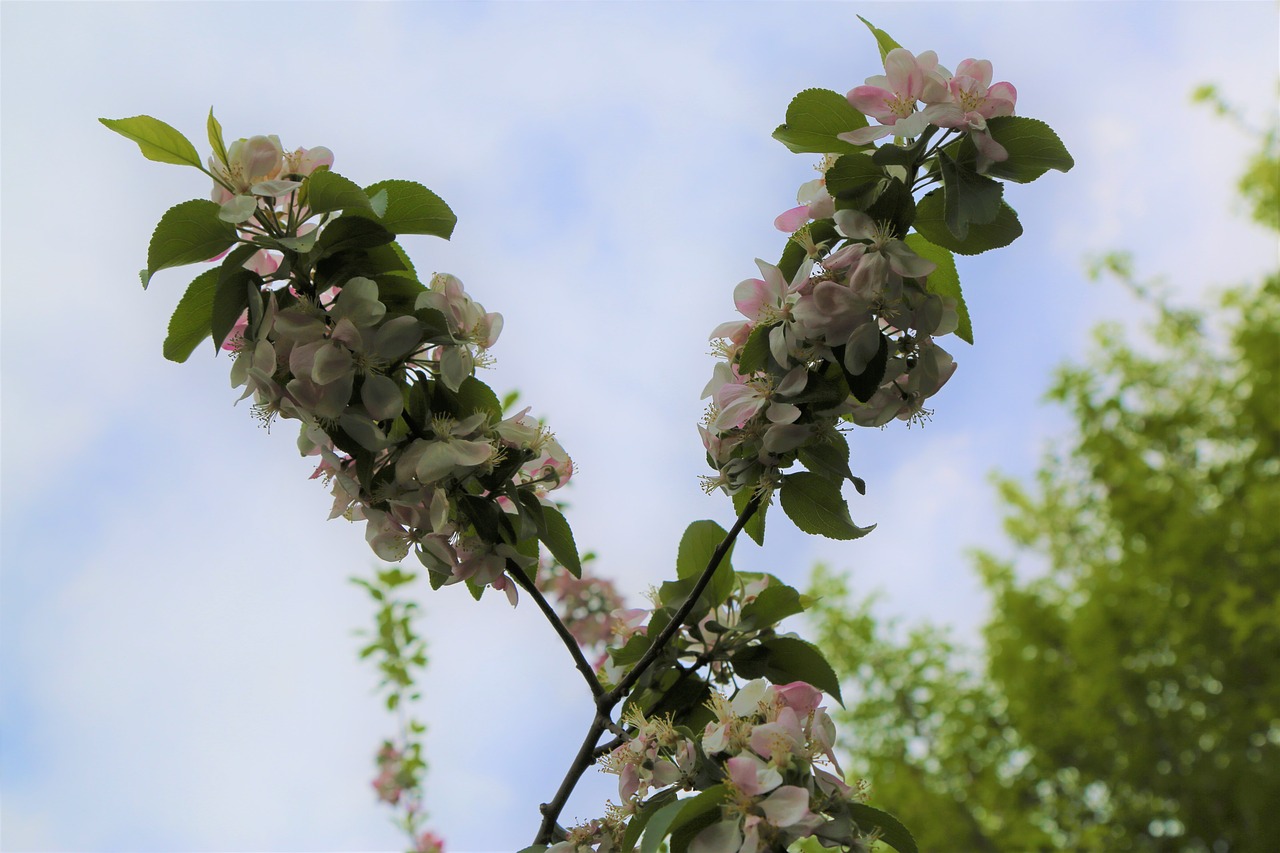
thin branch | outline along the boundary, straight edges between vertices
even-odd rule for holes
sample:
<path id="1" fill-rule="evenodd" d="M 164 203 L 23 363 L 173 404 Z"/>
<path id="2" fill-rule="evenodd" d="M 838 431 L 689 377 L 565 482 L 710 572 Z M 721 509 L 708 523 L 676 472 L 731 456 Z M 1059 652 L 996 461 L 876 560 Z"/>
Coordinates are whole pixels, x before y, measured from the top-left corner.
<path id="1" fill-rule="evenodd" d="M 757 495 L 749 500 L 733 526 L 716 549 L 688 597 L 642 657 L 614 689 L 598 699 L 601 708 L 611 709 L 636 683 L 662 652 L 669 641 L 681 628 L 709 583 L 715 571 L 747 522 L 760 506 L 760 499 Z"/>
<path id="2" fill-rule="evenodd" d="M 515 582 L 530 595 L 551 624 L 573 658 L 576 668 L 580 671 L 587 682 L 592 694 L 598 701 L 605 693 L 604 689 L 591 666 L 585 658 L 576 640 L 569 631 L 562 620 L 530 578 L 518 567 L 511 567 L 508 572 Z"/>
<path id="3" fill-rule="evenodd" d="M 687 598 L 641 659 L 615 688 L 607 692 L 593 689 L 596 699 L 596 714 L 577 754 L 551 802 L 542 805 L 543 820 L 535 839 L 534 844 L 553 842 L 558 818 L 574 788 L 587 768 L 602 754 L 625 742 L 621 737 L 602 745 L 598 744 L 601 735 L 612 726 L 611 717 L 612 711 L 659 655 L 687 618 L 746 523 L 759 508 L 760 500 L 758 496 L 751 499 L 715 551 Z M 581 653 L 560 620 L 522 572 L 510 572 L 523 587 L 530 590 L 566 640 L 576 660 L 582 659 Z M 600 686 L 592 672 L 590 677 L 596 688 Z"/>
<path id="4" fill-rule="evenodd" d="M 608 728 L 610 722 L 608 711 L 598 710 L 575 758 L 551 802 L 541 805 L 543 820 L 534 841 L 535 844 L 548 844 L 558 840 L 554 837 L 558 818 L 573 790 L 583 774 L 596 760 L 597 744 L 602 733 Z"/>

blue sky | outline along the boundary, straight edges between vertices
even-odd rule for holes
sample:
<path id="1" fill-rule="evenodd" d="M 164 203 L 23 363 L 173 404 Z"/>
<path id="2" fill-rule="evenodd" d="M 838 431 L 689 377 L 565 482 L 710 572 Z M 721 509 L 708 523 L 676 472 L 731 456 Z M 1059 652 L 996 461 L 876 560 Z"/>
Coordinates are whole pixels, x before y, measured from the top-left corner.
<path id="1" fill-rule="evenodd" d="M 850 443 L 869 495 L 851 500 L 855 521 L 880 527 L 857 544 L 809 539 L 774 516 L 766 549 L 738 548 L 739 567 L 770 570 L 799 585 L 817 560 L 851 573 L 856 590 L 884 590 L 886 612 L 944 622 L 971 638 L 988 606 L 967 567 L 966 548 L 999 545 L 999 513 L 986 477 L 994 469 L 1025 477 L 1065 421 L 1038 401 L 1054 365 L 1086 352 L 1087 330 L 1100 319 L 1141 319 L 1115 288 L 1086 282 L 1083 259 L 1114 248 L 1133 249 L 1139 270 L 1192 299 L 1276 264 L 1276 240 L 1244 223 L 1230 191 L 1250 142 L 1187 101 L 1194 85 L 1214 81 L 1259 124 L 1276 111 L 1277 9 L 1275 3 L 93 4 L 5 2 L 0 8 L 3 225 L 0 399 L 0 848 L 7 850 L 376 850 L 401 844 L 369 790 L 372 752 L 388 728 L 351 635 L 371 614 L 348 578 L 374 564 L 359 528 L 325 520 L 329 503 L 283 423 L 267 433 L 232 404 L 227 361 L 201 349 L 183 366 L 160 355 L 167 318 L 192 272 L 162 272 L 145 294 L 136 283 L 151 228 L 167 206 L 209 191 L 199 172 L 149 162 L 95 119 L 148 113 L 179 127 L 203 149 L 203 117 L 213 104 L 229 138 L 277 132 L 287 146 L 330 146 L 337 171 L 364 184 L 390 176 L 418 180 L 440 193 L 460 216 L 454 240 L 406 240 L 420 270 L 453 271 L 485 306 L 507 318 L 490 385 L 521 390 L 580 465 L 568 497 L 578 542 L 601 553 L 600 567 L 636 598 L 670 571 L 681 529 L 694 518 L 731 519 L 727 498 L 701 495 L 700 392 L 710 372 L 706 333 L 733 315 L 732 286 L 780 253 L 784 238 L 771 227 L 814 163 L 769 139 L 795 92 L 814 86 L 846 91 L 881 69 L 861 13 L 913 50 L 936 49 L 944 65 L 982 56 L 1019 89 L 1018 113 L 1048 120 L 1076 156 L 1076 170 L 1007 191 L 1027 234 L 1006 250 L 959 262 L 978 345 L 949 345 L 960 366 L 926 429 L 864 430 Z M 489 597 L 477 605 L 457 588 L 424 597 L 432 662 L 426 685 L 430 808 L 453 851 L 511 851 L 526 844 L 591 713 L 579 679 L 534 610 Z M 615 789 L 610 778 L 587 782 L 567 816 L 589 818 Z"/>

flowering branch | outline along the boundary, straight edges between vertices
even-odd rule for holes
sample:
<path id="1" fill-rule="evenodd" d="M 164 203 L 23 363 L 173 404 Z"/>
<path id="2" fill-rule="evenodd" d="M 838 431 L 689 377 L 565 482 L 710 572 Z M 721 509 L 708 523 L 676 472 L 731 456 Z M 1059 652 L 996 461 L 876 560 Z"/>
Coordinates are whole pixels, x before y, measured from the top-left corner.
<path id="1" fill-rule="evenodd" d="M 771 498 L 802 531 L 848 541 L 872 531 L 853 523 L 842 491 L 846 482 L 864 495 L 865 483 L 852 473 L 845 428 L 927 420 L 925 404 L 953 375 L 957 363 L 935 340 L 950 333 L 974 341 L 954 259 L 1008 245 L 1023 231 L 999 181 L 1028 182 L 1074 162 L 1047 124 L 1014 115 L 1017 91 L 993 79 L 990 61 L 965 58 L 951 74 L 931 50 L 914 55 L 870 23 L 885 69 L 846 94 L 811 88 L 796 96 L 774 136 L 794 152 L 822 154 L 821 173 L 774 222 L 789 238 L 777 264 L 757 261 L 762 278 L 742 281 L 732 293 L 743 320 L 723 324 L 710 335 L 719 360 L 702 396 L 711 400 L 699 431 L 714 474 L 703 485 L 731 495 L 738 516 L 730 531 L 708 520 L 691 523 L 679 543 L 675 579 L 660 586 L 652 610 L 622 610 L 616 592 L 586 578 L 569 524 L 548 494 L 569 481 L 575 466 L 550 431 L 523 411 L 513 416 L 475 371 L 488 364 L 504 318 L 484 310 L 451 274 L 421 280 L 396 238 L 407 233 L 450 237 L 457 219 L 444 201 L 420 184 L 392 179 L 363 187 L 332 171 L 333 153 L 322 147 L 286 152 L 274 135 L 225 142 L 210 112 L 208 169 L 183 134 L 150 116 L 102 121 L 153 160 L 196 167 L 214 180 L 211 198 L 184 202 L 164 213 L 149 245 L 143 287 L 162 269 L 219 259 L 189 285 L 170 322 L 164 355 L 183 362 L 206 337 L 232 354 L 231 377 L 265 424 L 278 417 L 300 422 L 299 448 L 333 492 L 332 516 L 365 522 L 365 537 L 378 558 L 396 563 L 412 553 L 425 567 L 432 588 L 464 584 L 477 599 L 491 586 L 515 604 L 523 588 L 551 624 L 593 693 L 594 717 L 526 853 L 600 853 L 668 845 L 672 853 L 760 853 L 785 850 L 801 838 L 848 852 L 879 838 L 902 853 L 916 851 L 910 833 L 839 777 L 823 692 L 840 700 L 840 682 L 819 648 L 777 627 L 811 602 L 772 575 L 734 571 L 730 552 L 743 529 L 761 545 Z M 361 653 L 382 655 L 393 711 L 411 691 L 409 668 L 426 662 L 406 614 L 387 591 L 413 578 L 397 569 L 364 586 L 382 604 L 379 639 Z M 399 748 L 389 742 L 379 754 L 378 795 L 407 809 L 404 825 L 416 850 L 441 851 L 440 839 L 421 829 L 419 723 L 409 719 Z M 605 816 L 565 830 L 556 822 L 583 773 L 596 760 L 619 777 L 620 805 L 608 805 Z M 536 583 L 544 552 L 551 555 L 550 581 L 566 610 L 559 616 Z M 582 646 L 609 645 L 593 667 Z"/>
<path id="2" fill-rule="evenodd" d="M 577 754 L 552 800 L 541 807 L 543 819 L 534 843 L 549 843 L 553 841 L 558 818 L 574 788 L 587 768 L 594 763 L 603 747 L 598 747 L 600 737 L 610 726 L 614 709 L 664 651 L 672 638 L 682 627 L 742 529 L 758 509 L 761 499 L 757 496 L 750 499 L 733 526 L 717 547 L 684 602 L 633 668 L 612 690 L 596 693 L 596 712 Z M 554 623 L 563 625 L 557 617 Z M 592 681 L 599 685 L 593 675 Z"/>

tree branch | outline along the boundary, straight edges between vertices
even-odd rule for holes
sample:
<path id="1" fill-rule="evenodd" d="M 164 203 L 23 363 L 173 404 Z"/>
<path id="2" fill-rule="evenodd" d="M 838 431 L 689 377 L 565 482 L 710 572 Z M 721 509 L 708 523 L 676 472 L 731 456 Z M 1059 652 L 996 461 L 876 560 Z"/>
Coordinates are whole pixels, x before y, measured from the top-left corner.
<path id="1" fill-rule="evenodd" d="M 747 522 L 759 507 L 760 500 L 758 496 L 750 499 L 732 527 L 716 549 L 688 597 L 642 657 L 614 689 L 597 700 L 603 708 L 605 702 L 610 710 L 630 690 L 661 653 L 669 641 L 682 626 L 710 581 L 715 571 Z"/>
<path id="2" fill-rule="evenodd" d="M 610 723 L 608 711 L 598 710 L 575 758 L 551 802 L 542 805 L 543 820 L 534 841 L 535 844 L 550 844 L 557 840 L 554 836 L 558 818 L 574 788 L 587 768 L 591 766 L 597 758 L 596 751 L 598 740 Z"/>
<path id="3" fill-rule="evenodd" d="M 518 567 L 509 566 L 508 573 L 517 584 L 529 594 L 546 617 L 568 650 L 574 661 L 576 668 L 580 671 L 587 682 L 593 696 L 598 700 L 605 694 L 604 689 L 591 666 L 586 660 L 576 640 L 568 630 L 563 621 L 551 606 L 532 580 Z"/>
<path id="4" fill-rule="evenodd" d="M 543 820 L 533 843 L 549 844 L 553 842 L 557 820 L 570 795 L 583 774 L 600 755 L 625 741 L 620 738 L 605 745 L 599 745 L 600 736 L 611 726 L 612 711 L 656 659 L 687 618 L 744 526 L 759 507 L 760 497 L 753 497 L 747 504 L 712 556 L 687 598 L 667 625 L 642 657 L 617 686 L 605 692 L 592 672 L 590 679 L 595 684 L 596 714 L 578 752 L 551 802 L 542 805 Z M 531 592 L 562 635 L 577 660 L 584 658 L 561 621 L 525 576 L 518 569 L 511 572 L 522 586 Z"/>

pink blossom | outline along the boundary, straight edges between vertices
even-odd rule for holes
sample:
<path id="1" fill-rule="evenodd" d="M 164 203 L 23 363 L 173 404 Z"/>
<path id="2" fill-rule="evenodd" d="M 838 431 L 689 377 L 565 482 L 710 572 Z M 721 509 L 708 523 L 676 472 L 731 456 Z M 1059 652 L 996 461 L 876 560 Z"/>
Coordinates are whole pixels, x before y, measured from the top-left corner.
<path id="1" fill-rule="evenodd" d="M 841 139 L 860 146 L 891 134 L 897 137 L 916 137 L 927 127 L 936 110 L 931 106 L 920 112 L 916 111 L 917 102 L 922 100 L 931 105 L 945 99 L 945 69 L 939 68 L 936 52 L 926 51 L 917 57 L 904 48 L 894 48 L 884 58 L 886 74 L 867 78 L 866 85 L 854 88 L 846 97 L 854 108 L 880 122 L 882 127 L 869 127 L 837 135 Z"/>
<path id="2" fill-rule="evenodd" d="M 800 187 L 797 197 L 800 206 L 784 212 L 775 219 L 774 227 L 785 233 L 793 233 L 811 220 L 829 218 L 835 211 L 835 200 L 826 189 L 824 177 L 807 182 Z"/>
<path id="3" fill-rule="evenodd" d="M 934 119 L 934 123 L 943 127 L 969 130 L 973 141 L 978 150 L 978 171 L 983 171 L 991 162 L 1000 162 L 1008 158 L 1007 150 L 992 138 L 987 127 L 987 119 L 1013 115 L 1017 96 L 1016 90 L 1010 83 L 1002 82 L 991 85 L 993 73 L 991 63 L 987 60 L 965 59 L 958 67 L 955 75 L 948 83 L 949 103 L 946 110 Z"/>
<path id="4" fill-rule="evenodd" d="M 416 840 L 415 853 L 444 853 L 445 849 L 445 844 L 444 839 L 432 832 L 428 831 L 421 834 Z"/>
<path id="5" fill-rule="evenodd" d="M 816 710 L 821 703 L 823 693 L 804 681 L 796 681 L 787 684 L 775 686 L 775 692 L 784 705 L 791 708 L 800 716 L 807 716 Z"/>

